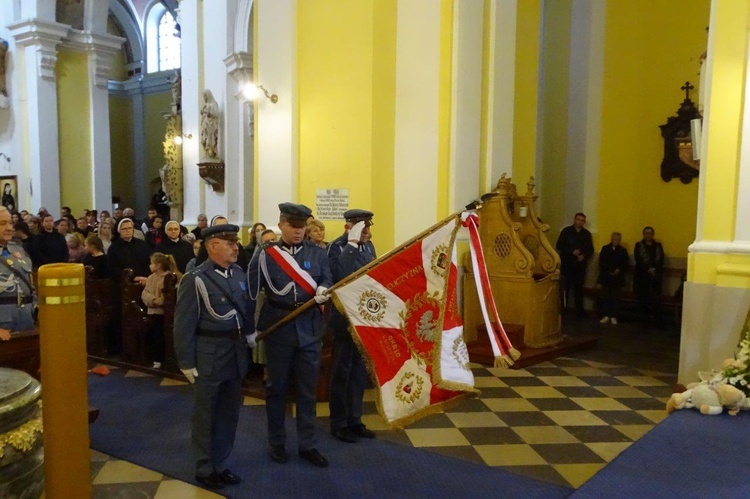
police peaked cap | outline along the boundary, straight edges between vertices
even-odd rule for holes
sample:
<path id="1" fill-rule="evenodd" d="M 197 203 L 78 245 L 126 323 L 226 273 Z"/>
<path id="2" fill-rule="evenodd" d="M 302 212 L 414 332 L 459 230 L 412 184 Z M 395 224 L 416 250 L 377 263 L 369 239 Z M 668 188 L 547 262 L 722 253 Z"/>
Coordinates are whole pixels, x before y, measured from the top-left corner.
<path id="1" fill-rule="evenodd" d="M 371 211 L 360 209 L 351 209 L 343 213 L 343 218 L 348 222 L 370 221 L 374 215 Z"/>
<path id="2" fill-rule="evenodd" d="M 305 221 L 312 216 L 312 210 L 308 207 L 304 205 L 287 202 L 278 205 L 281 214 L 291 219 L 295 219 Z"/>
<path id="3" fill-rule="evenodd" d="M 205 228 L 201 232 L 202 239 L 206 241 L 213 238 L 218 238 L 228 240 L 237 241 L 239 228 L 237 225 L 229 224 L 223 224 Z"/>

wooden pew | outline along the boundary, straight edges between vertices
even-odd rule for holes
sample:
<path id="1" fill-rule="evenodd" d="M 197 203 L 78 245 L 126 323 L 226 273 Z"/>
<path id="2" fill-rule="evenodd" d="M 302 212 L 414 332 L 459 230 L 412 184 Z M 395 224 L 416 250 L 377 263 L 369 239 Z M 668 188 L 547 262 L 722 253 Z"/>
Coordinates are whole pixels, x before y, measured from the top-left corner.
<path id="1" fill-rule="evenodd" d="M 112 325 L 112 318 L 114 297 L 113 296 L 113 283 L 111 279 L 94 279 L 93 267 L 87 265 L 85 269 L 86 319 L 87 353 L 94 356 L 102 357 L 106 356 L 107 334 Z"/>
<path id="2" fill-rule="evenodd" d="M 164 347 L 165 357 L 162 364 L 163 369 L 177 373 L 180 372 L 177 362 L 176 355 L 174 348 L 174 334 L 173 334 L 177 292 L 177 276 L 169 271 L 165 277 L 163 290 L 164 298 Z"/>
<path id="3" fill-rule="evenodd" d="M 35 330 L 30 330 L 12 334 L 11 339 L 7 341 L 0 341 L 0 366 L 24 371 L 33 377 L 39 380 L 41 379 L 40 370 L 40 356 L 39 333 Z"/>
<path id="4" fill-rule="evenodd" d="M 145 336 L 150 326 L 146 307 L 141 298 L 143 288 L 140 284 L 133 282 L 134 274 L 133 269 L 124 269 L 121 275 L 120 286 L 122 299 L 120 304 L 121 310 L 122 350 L 122 360 L 143 366 L 147 365 L 145 345 Z"/>

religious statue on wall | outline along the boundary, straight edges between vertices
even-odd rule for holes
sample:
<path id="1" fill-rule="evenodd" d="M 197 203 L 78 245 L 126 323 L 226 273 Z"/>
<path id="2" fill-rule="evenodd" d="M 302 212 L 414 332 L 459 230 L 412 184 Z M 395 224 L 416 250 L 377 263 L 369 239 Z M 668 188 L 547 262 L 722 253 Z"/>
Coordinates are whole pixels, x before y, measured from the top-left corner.
<path id="1" fill-rule="evenodd" d="M 172 114 L 177 114 L 181 113 L 181 74 L 180 70 L 175 70 L 173 77 L 167 80 L 171 85 L 171 93 L 172 97 L 171 108 Z"/>
<path id="2" fill-rule="evenodd" d="M 170 219 L 182 219 L 183 215 L 183 167 L 182 150 L 181 146 L 174 142 L 174 138 L 182 135 L 182 122 L 180 114 L 173 113 L 165 117 L 166 123 L 166 130 L 164 144 L 164 156 L 165 164 L 159 171 L 161 182 L 161 190 L 165 199 L 164 204 L 169 206 L 171 213 Z"/>
<path id="3" fill-rule="evenodd" d="M 218 155 L 219 133 L 220 122 L 219 107 L 217 102 L 209 89 L 204 89 L 202 96 L 202 105 L 200 111 L 200 142 L 202 150 L 201 162 L 205 162 L 220 161 Z"/>
<path id="4" fill-rule="evenodd" d="M 0 39 L 0 108 L 9 108 L 9 102 L 7 89 L 6 72 L 7 65 L 6 64 L 6 58 L 9 46 L 7 41 L 1 38 Z"/>

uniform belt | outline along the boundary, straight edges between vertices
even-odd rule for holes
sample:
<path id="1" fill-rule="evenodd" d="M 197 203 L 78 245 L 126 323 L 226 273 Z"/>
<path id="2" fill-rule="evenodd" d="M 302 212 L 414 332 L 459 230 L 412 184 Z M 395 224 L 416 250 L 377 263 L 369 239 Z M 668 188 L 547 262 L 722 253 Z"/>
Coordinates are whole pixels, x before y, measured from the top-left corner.
<path id="1" fill-rule="evenodd" d="M 304 304 L 304 302 L 300 303 L 287 303 L 279 302 L 272 300 L 266 300 L 272 307 L 285 310 L 289 310 L 291 311 L 295 310 Z"/>
<path id="2" fill-rule="evenodd" d="M 12 304 L 16 305 L 20 303 L 17 297 L 0 297 L 0 305 L 5 305 Z M 28 304 L 33 302 L 33 297 L 23 297 L 20 302 L 22 304 Z"/>
<path id="3" fill-rule="evenodd" d="M 228 338 L 233 339 L 240 336 L 240 330 L 237 328 L 226 330 L 212 330 L 198 329 L 196 333 L 198 336 L 218 338 Z"/>

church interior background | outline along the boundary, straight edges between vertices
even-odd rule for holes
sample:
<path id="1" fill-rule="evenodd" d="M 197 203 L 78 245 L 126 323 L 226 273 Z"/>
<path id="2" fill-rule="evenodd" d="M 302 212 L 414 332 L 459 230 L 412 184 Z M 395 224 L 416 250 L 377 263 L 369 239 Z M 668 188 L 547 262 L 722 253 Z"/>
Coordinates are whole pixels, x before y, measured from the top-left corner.
<path id="1" fill-rule="evenodd" d="M 224 214 L 245 233 L 256 221 L 275 226 L 278 202 L 293 201 L 309 205 L 328 226 L 330 239 L 343 227 L 343 220 L 328 210 L 328 201 L 373 210 L 376 222 L 374 241 L 381 254 L 493 189 L 504 174 L 520 187 L 534 176 L 538 198 L 536 209 L 553 241 L 578 211 L 586 213 L 596 249 L 607 243 L 611 232 L 619 231 L 630 254 L 645 225 L 654 226 L 667 255 L 665 294 L 673 295 L 685 280 L 679 339 L 671 340 L 679 359 L 664 376 L 686 384 L 734 353 L 750 302 L 750 124 L 746 98 L 750 0 L 407 0 L 9 0 L 0 5 L 0 36 L 8 47 L 4 65 L 5 95 L 0 111 L 0 175 L 17 178 L 17 207 L 34 213 L 43 205 L 53 213 L 66 204 L 76 214 L 87 208 L 112 210 L 113 203 L 144 213 L 155 191 L 163 185 L 171 199 L 172 217 L 192 227 L 199 213 Z M 665 148 L 659 127 L 675 114 L 686 96 L 683 85 L 702 113 L 699 176 L 687 183 L 659 175 Z M 575 487 L 602 466 L 581 472 L 542 461 Z M 567 368 L 598 369 L 596 362 L 584 360 Z M 594 286 L 596 264 L 591 262 L 586 286 Z M 459 259 L 469 251 L 466 238 L 459 240 Z"/>

